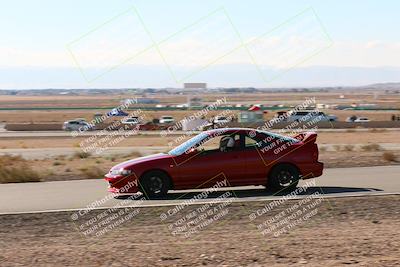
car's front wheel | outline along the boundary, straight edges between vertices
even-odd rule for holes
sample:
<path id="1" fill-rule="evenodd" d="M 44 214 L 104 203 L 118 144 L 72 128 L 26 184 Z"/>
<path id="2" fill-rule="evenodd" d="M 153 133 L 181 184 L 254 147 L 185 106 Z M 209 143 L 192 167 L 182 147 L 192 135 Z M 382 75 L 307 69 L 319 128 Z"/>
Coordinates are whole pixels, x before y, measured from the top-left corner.
<path id="1" fill-rule="evenodd" d="M 166 197 L 168 191 L 170 187 L 170 180 L 168 176 L 164 172 L 160 171 L 151 171 L 149 172 L 144 174 L 142 178 L 140 180 L 140 187 L 142 192 L 147 199 L 153 199 L 162 198 Z"/>
<path id="2" fill-rule="evenodd" d="M 296 188 L 300 178 L 300 176 L 299 172 L 295 166 L 288 164 L 280 164 L 273 168 L 268 178 L 267 187 L 267 189 L 271 189 L 274 191 L 279 191 L 285 189 L 292 189 Z"/>

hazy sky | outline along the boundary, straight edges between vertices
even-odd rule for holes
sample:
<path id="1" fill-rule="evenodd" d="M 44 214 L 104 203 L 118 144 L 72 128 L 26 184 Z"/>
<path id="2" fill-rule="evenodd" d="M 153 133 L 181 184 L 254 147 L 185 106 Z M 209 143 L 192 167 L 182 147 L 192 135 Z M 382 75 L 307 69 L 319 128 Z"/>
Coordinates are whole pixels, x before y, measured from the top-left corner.
<path id="1" fill-rule="evenodd" d="M 376 70 L 376 82 L 386 82 L 378 77 L 392 78 L 385 75 L 385 67 L 395 67 L 395 75 L 400 63 L 400 36 L 398 28 L 400 24 L 400 2 L 396 1 L 254 1 L 157 1 L 151 0 L 135 1 L 121 0 L 117 1 L 39 0 L 19 0 L 9 1 L 1 0 L 0 16 L 0 88 L 125 87 L 139 87 L 152 86 L 157 87 L 176 86 L 189 81 L 204 81 L 216 86 L 246 86 L 293 85 L 324 85 L 324 81 L 312 82 L 305 72 L 306 80 L 294 80 L 287 71 L 291 69 L 300 70 L 314 69 L 320 66 L 369 68 Z M 348 75 L 343 78 L 337 84 L 358 84 L 363 82 Z M 325 83 L 331 86 L 334 80 Z M 225 67 L 231 71 L 220 71 Z"/>

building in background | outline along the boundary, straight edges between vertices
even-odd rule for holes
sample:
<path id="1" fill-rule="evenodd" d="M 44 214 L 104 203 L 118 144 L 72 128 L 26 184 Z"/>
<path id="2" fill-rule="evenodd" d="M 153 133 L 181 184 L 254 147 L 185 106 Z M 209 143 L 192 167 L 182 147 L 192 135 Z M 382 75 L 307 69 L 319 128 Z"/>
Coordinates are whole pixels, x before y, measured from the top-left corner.
<path id="1" fill-rule="evenodd" d="M 207 83 L 184 83 L 184 89 L 207 89 Z"/>

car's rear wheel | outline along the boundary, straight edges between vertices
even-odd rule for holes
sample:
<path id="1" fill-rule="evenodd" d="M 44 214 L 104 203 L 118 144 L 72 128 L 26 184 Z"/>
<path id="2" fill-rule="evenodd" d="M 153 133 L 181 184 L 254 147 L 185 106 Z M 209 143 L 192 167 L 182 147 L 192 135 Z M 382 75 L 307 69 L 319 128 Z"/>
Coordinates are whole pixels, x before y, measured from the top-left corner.
<path id="1" fill-rule="evenodd" d="M 292 189 L 296 188 L 300 178 L 300 176 L 299 172 L 295 166 L 288 164 L 280 164 L 273 168 L 268 178 L 267 187 L 267 189 L 270 189 L 274 191 L 279 191 L 285 189 Z"/>
<path id="2" fill-rule="evenodd" d="M 147 199 L 153 199 L 162 198 L 166 197 L 168 191 L 170 187 L 170 180 L 168 176 L 164 172 L 160 171 L 151 171 L 149 172 L 144 174 L 142 178 L 140 180 L 140 187 L 142 192 Z"/>

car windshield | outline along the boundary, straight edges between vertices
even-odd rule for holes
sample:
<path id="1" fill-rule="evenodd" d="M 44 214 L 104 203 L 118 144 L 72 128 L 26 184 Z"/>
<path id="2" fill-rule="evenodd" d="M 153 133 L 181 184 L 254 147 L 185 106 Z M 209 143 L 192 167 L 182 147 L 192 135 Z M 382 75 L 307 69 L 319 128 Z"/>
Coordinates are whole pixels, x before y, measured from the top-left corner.
<path id="1" fill-rule="evenodd" d="M 186 151 L 193 147 L 209 136 L 208 134 L 204 133 L 200 133 L 200 134 L 188 140 L 175 148 L 168 152 L 169 155 L 177 156 L 182 155 Z"/>

